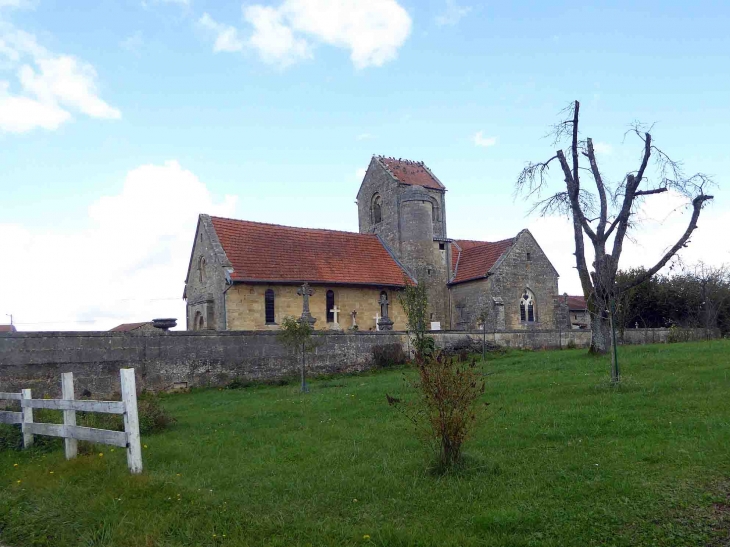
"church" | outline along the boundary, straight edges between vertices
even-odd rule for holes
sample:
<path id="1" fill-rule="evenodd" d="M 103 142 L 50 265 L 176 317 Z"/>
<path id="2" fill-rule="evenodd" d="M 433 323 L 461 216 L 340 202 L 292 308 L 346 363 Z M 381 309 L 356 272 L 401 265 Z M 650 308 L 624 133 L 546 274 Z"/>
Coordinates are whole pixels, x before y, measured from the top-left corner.
<path id="1" fill-rule="evenodd" d="M 526 228 L 511 238 L 493 242 L 449 239 L 447 231 L 446 187 L 424 163 L 373 155 L 357 195 L 359 233 L 294 227 L 200 215 L 193 245 L 185 285 L 188 330 L 277 330 L 284 316 L 300 317 L 306 299 L 315 329 L 350 330 L 406 330 L 406 319 L 397 296 L 407 283 L 425 283 L 428 289 L 430 322 L 432 330 L 471 330 L 485 328 L 489 331 L 570 328 L 566 298 L 558 294 L 558 274 L 532 234 Z"/>

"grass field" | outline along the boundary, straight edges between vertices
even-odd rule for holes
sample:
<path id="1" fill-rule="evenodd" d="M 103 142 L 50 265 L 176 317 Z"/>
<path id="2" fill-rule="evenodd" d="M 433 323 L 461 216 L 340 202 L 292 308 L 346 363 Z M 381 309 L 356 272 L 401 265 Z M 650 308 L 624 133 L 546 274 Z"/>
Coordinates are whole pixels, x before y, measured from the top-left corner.
<path id="1" fill-rule="evenodd" d="M 178 420 L 167 432 L 143 438 L 145 474 L 134 477 L 127 473 L 123 451 L 96 446 L 95 453 L 66 463 L 61 450 L 0 453 L 0 542 L 14 546 L 314 546 L 449 546 L 730 545 L 730 341 L 621 348 L 623 383 L 618 389 L 608 386 L 608 359 L 588 357 L 584 351 L 514 352 L 484 362 L 492 417 L 482 423 L 466 448 L 467 465 L 457 473 L 437 477 L 427 470 L 429 462 L 405 420 L 386 404 L 385 393 L 403 393 L 402 369 L 314 381 L 310 394 L 300 395 L 296 386 L 201 391 L 164 397 L 164 407 Z"/>

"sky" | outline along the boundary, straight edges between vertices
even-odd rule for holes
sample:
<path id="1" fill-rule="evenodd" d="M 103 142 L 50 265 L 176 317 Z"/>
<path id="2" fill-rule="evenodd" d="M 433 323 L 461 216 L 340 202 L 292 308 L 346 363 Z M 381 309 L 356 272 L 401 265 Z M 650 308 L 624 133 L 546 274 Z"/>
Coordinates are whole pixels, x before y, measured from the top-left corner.
<path id="1" fill-rule="evenodd" d="M 195 0 L 100 0 L 96 1 L 0 0 L 0 324 L 13 320 L 19 330 L 106 330 L 118 324 L 174 316 L 184 325 L 183 289 L 198 213 L 297 226 L 358 231 L 355 195 L 373 153 L 424 161 L 448 188 L 446 212 L 449 237 L 499 241 L 529 227 L 560 273 L 560 292 L 580 293 L 573 257 L 572 230 L 564 218 L 530 215 L 531 202 L 514 195 L 514 184 L 525 162 L 551 158 L 555 148 L 545 136 L 569 101 L 581 100 L 581 135 L 593 138 L 604 178 L 615 183 L 638 167 L 643 143 L 625 132 L 635 120 L 651 124 L 654 142 L 674 159 L 681 160 L 687 173 L 703 172 L 715 177 L 714 202 L 703 211 L 698 230 L 680 256 L 684 262 L 730 263 L 727 130 L 730 126 L 730 4 L 724 1 L 480 2 L 465 0 L 289 0 L 234 2 Z M 689 214 L 682 196 L 669 193 L 646 199 L 637 215 L 643 220 L 622 258 L 621 267 L 651 266 L 683 232 Z M 551 188 L 559 189 L 563 177 L 553 168 Z"/>

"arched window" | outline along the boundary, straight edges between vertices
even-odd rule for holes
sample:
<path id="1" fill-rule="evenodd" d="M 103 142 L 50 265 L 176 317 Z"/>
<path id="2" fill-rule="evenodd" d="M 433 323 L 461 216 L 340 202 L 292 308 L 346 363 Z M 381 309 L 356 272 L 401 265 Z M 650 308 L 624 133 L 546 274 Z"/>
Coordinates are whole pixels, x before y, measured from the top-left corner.
<path id="1" fill-rule="evenodd" d="M 199 279 L 201 283 L 204 283 L 206 278 L 206 261 L 204 257 L 200 257 L 198 268 L 199 270 Z"/>
<path id="2" fill-rule="evenodd" d="M 520 301 L 520 320 L 523 322 L 535 322 L 537 316 L 534 295 L 529 289 L 525 289 Z"/>
<path id="3" fill-rule="evenodd" d="M 372 201 L 372 215 L 373 223 L 377 224 L 382 221 L 382 199 L 378 194 L 374 194 Z"/>
<path id="4" fill-rule="evenodd" d="M 438 222 L 440 219 L 440 214 L 439 207 L 438 205 L 434 203 L 432 207 L 432 218 L 433 222 Z"/>
<path id="5" fill-rule="evenodd" d="M 328 290 L 326 293 L 326 323 L 334 323 L 334 315 L 333 311 L 335 304 L 335 298 L 334 291 Z"/>
<path id="6" fill-rule="evenodd" d="M 204 321 L 202 313 L 199 311 L 197 311 L 194 316 L 193 325 L 193 330 L 203 330 L 204 328 Z"/>
<path id="7" fill-rule="evenodd" d="M 266 324 L 275 324 L 275 295 L 273 289 L 267 289 L 265 293 L 265 320 Z"/>

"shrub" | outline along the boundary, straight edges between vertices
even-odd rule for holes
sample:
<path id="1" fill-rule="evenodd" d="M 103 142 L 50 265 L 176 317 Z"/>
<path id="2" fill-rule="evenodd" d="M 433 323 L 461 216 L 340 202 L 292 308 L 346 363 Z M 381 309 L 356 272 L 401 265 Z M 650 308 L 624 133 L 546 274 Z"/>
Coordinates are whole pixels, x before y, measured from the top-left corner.
<path id="1" fill-rule="evenodd" d="M 455 358 L 439 354 L 431 357 L 416 359 L 416 367 L 419 375 L 416 380 L 405 380 L 418 393 L 413 400 L 406 402 L 386 394 L 386 398 L 389 404 L 401 410 L 412 423 L 428 448 L 432 450 L 436 456 L 437 463 L 436 470 L 442 472 L 448 470 L 461 460 L 463 442 L 468 438 L 482 410 L 488 403 L 480 407 L 477 400 L 484 393 L 485 383 L 474 358 L 469 362 L 459 362 Z"/>
<path id="2" fill-rule="evenodd" d="M 576 345 L 575 341 L 572 339 L 571 339 L 567 342 L 566 347 L 568 349 L 576 349 L 577 346 Z"/>
<path id="3" fill-rule="evenodd" d="M 466 338 L 457 340 L 445 346 L 441 352 L 447 356 L 460 356 L 461 360 L 465 360 L 463 356 L 466 355 L 477 354 L 481 355 L 483 341 L 476 338 Z M 502 352 L 504 348 L 490 341 L 486 341 L 484 345 L 487 352 Z"/>
<path id="4" fill-rule="evenodd" d="M 379 368 L 395 365 L 403 364 L 407 362 L 407 357 L 400 344 L 394 343 L 393 344 L 377 345 L 372 348 L 374 365 Z"/>
<path id="5" fill-rule="evenodd" d="M 161 405 L 159 396 L 151 393 L 143 393 L 138 400 L 138 410 L 140 426 L 140 433 L 145 434 L 156 433 L 164 430 L 177 420 L 168 414 Z"/>

